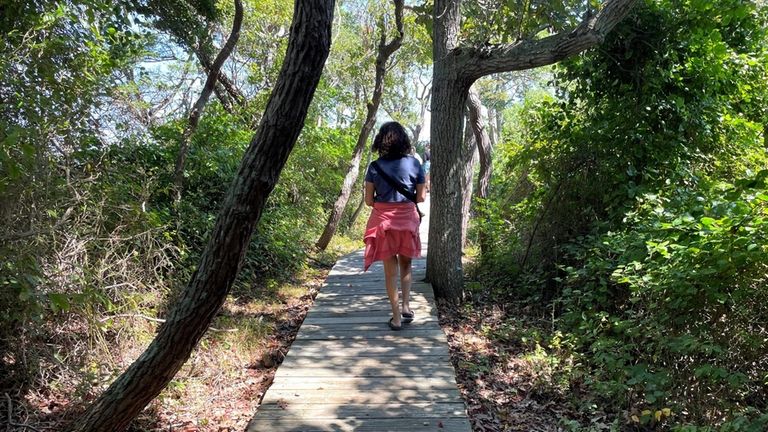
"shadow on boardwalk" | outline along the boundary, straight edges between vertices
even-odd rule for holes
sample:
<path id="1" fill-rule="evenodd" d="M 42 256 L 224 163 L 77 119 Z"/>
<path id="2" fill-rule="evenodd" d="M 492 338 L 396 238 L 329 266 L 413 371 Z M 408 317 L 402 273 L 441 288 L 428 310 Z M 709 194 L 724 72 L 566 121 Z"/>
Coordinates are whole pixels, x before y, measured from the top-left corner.
<path id="1" fill-rule="evenodd" d="M 366 273 L 362 272 L 362 249 L 340 259 L 332 270 L 281 366 L 257 413 L 248 426 L 247 432 L 295 431 L 470 431 L 464 404 L 457 389 L 453 367 L 450 362 L 447 340 L 439 326 L 432 288 L 422 281 L 425 273 L 426 258 L 414 260 L 411 306 L 416 315 L 415 321 L 398 332 L 391 331 L 387 324 L 391 311 L 385 292 L 382 263 L 377 263 Z M 426 256 L 428 215 L 422 223 L 423 256 Z"/>

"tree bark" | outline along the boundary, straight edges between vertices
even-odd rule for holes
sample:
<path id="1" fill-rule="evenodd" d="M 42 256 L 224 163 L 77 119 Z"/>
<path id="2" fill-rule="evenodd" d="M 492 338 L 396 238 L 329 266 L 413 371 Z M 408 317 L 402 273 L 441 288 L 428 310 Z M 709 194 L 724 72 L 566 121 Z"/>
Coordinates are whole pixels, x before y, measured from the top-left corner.
<path id="1" fill-rule="evenodd" d="M 210 69 L 203 89 L 199 97 L 193 106 L 188 118 L 188 122 L 182 134 L 174 172 L 174 184 L 175 196 L 174 200 L 177 205 L 180 202 L 183 188 L 184 172 L 190 139 L 197 127 L 208 100 L 216 85 L 221 68 L 233 50 L 239 38 L 243 17 L 243 8 L 241 0 L 235 0 L 235 15 L 233 21 L 232 30 L 225 44 L 216 57 Z"/>
<path id="2" fill-rule="evenodd" d="M 374 89 L 371 100 L 367 105 L 367 114 L 354 149 L 351 161 L 340 192 L 334 204 L 323 232 L 316 243 L 316 247 L 320 250 L 325 250 L 336 232 L 339 222 L 346 207 L 353 187 L 357 179 L 360 167 L 360 162 L 371 131 L 373 129 L 383 93 L 384 81 L 386 73 L 386 65 L 390 56 L 401 46 L 404 34 L 402 17 L 403 13 L 403 0 L 394 0 L 397 34 L 390 43 L 386 42 L 386 31 L 382 18 L 381 34 L 375 66 L 375 80 Z"/>
<path id="3" fill-rule="evenodd" d="M 470 219 L 473 190 L 474 171 L 478 158 L 478 153 L 475 135 L 470 123 L 470 118 L 467 114 L 465 122 L 464 141 L 462 151 L 462 156 L 464 168 L 462 175 L 462 192 L 463 196 L 462 203 L 462 229 L 461 233 L 462 237 L 462 249 L 466 246 L 468 230 Z"/>
<path id="4" fill-rule="evenodd" d="M 600 44 L 608 33 L 626 16 L 637 0 L 607 0 L 600 11 L 595 15 L 587 18 L 571 31 L 566 31 L 541 39 L 528 38 L 515 43 L 481 48 L 462 48 L 453 52 L 459 58 L 458 63 L 462 65 L 461 74 L 473 81 L 487 75 L 504 72 L 533 69 L 537 67 L 553 64 Z"/>
<path id="5" fill-rule="evenodd" d="M 421 73 L 419 76 L 419 80 L 423 87 L 421 93 L 416 96 L 420 106 L 419 123 L 412 129 L 414 134 L 413 144 L 417 143 L 425 122 L 426 117 L 427 107 L 429 106 L 431 93 L 431 82 L 427 82 L 425 85 L 421 80 Z"/>
<path id="6" fill-rule="evenodd" d="M 348 224 L 345 230 L 349 230 L 352 226 L 353 227 L 357 219 L 365 206 L 365 197 L 364 193 L 363 193 L 357 207 L 356 208 L 352 215 Z"/>
<path id="7" fill-rule="evenodd" d="M 331 26 L 334 4 L 334 0 L 297 0 L 285 60 L 261 121 L 226 196 L 197 270 L 150 345 L 146 350 L 68 430 L 73 431 L 122 431 L 137 414 L 163 389 L 185 362 L 222 305 L 237 274 L 256 223 L 304 124 L 306 115 L 330 48 Z"/>
<path id="8" fill-rule="evenodd" d="M 478 175 L 476 196 L 482 204 L 488 196 L 488 192 L 492 170 L 492 141 L 484 126 L 481 113 L 482 105 L 477 91 L 472 87 L 470 90 L 467 104 L 469 112 L 469 124 L 474 135 L 475 141 L 477 145 L 480 167 Z M 489 242 L 485 227 L 480 226 L 478 240 L 480 245 L 481 253 L 488 250 Z M 489 124 L 491 123 L 489 114 Z"/>
<path id="9" fill-rule="evenodd" d="M 460 19 L 460 0 L 435 0 L 433 30 L 433 70 L 430 137 L 431 143 L 431 205 L 429 235 L 430 245 L 427 262 L 427 279 L 433 286 L 436 297 L 455 302 L 461 298 L 463 289 L 463 273 L 461 257 L 462 195 L 461 176 L 463 172 L 461 147 L 464 107 L 471 82 L 460 79 L 454 55 L 450 54 L 457 44 Z"/>
<path id="10" fill-rule="evenodd" d="M 463 277 L 461 257 L 461 177 L 462 113 L 470 85 L 479 78 L 490 74 L 516 70 L 522 70 L 555 63 L 599 44 L 610 30 L 623 19 L 637 0 L 607 0 L 599 13 L 586 19 L 574 29 L 541 39 L 526 39 L 514 44 L 491 47 L 458 47 L 458 36 L 461 18 L 460 11 L 461 0 L 435 0 L 433 14 L 433 87 L 431 137 L 432 143 L 432 188 L 430 236 L 430 248 L 427 265 L 427 278 L 432 283 L 436 296 L 455 303 L 460 300 L 463 288 Z"/>
<path id="11" fill-rule="evenodd" d="M 355 225 L 357 219 L 362 212 L 365 206 L 365 191 L 364 182 L 359 185 L 361 192 L 360 200 L 347 225 L 344 230 L 347 232 Z M 368 156 L 366 165 L 370 164 L 372 156 L 372 151 L 368 151 L 367 154 Z"/>
<path id="12" fill-rule="evenodd" d="M 479 95 L 474 88 L 470 88 L 467 104 L 469 114 L 469 118 L 468 122 L 473 134 L 479 155 L 480 171 L 478 175 L 478 186 L 476 196 L 481 199 L 487 198 L 492 170 L 492 151 L 491 140 L 484 124 L 481 113 L 482 106 Z"/>
<path id="13" fill-rule="evenodd" d="M 246 104 L 246 99 L 240 90 L 232 80 L 225 74 L 220 72 L 217 78 L 218 82 L 217 89 L 217 93 L 220 91 L 219 86 L 225 91 L 229 98 L 235 101 L 238 105 L 242 106 Z M 213 62 L 207 52 L 201 49 L 195 50 L 195 54 L 208 75 L 213 68 Z"/>

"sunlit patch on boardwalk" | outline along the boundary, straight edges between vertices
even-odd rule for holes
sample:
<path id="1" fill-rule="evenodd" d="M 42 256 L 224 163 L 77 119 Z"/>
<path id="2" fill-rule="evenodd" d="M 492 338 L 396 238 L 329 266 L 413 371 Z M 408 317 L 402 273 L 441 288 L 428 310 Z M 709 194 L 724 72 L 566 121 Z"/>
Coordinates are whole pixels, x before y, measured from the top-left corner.
<path id="1" fill-rule="evenodd" d="M 366 273 L 362 273 L 362 250 L 338 260 L 316 300 L 316 304 L 307 316 L 284 362 L 279 368 L 258 412 L 249 425 L 247 432 L 287 431 L 471 431 L 464 404 L 457 389 L 454 370 L 450 362 L 446 337 L 438 325 L 437 314 L 431 287 L 421 281 L 425 273 L 425 259 L 413 260 L 414 281 L 411 304 L 417 319 L 397 333 L 389 329 L 387 323 L 391 313 L 384 286 L 382 265 L 378 262 Z M 426 255 L 428 216 L 422 224 L 422 238 Z M 423 211 L 429 207 L 421 204 Z"/>

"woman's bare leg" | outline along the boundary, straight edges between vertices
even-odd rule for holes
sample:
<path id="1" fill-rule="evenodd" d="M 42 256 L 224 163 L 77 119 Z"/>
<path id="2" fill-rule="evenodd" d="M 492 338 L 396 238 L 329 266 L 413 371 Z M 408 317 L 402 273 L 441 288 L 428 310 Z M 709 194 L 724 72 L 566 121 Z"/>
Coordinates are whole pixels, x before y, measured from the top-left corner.
<path id="1" fill-rule="evenodd" d="M 410 291 L 412 280 L 412 259 L 413 258 L 401 255 L 397 256 L 400 273 L 400 285 L 402 292 L 402 313 L 408 313 L 412 312 L 409 305 L 410 295 Z"/>
<path id="2" fill-rule="evenodd" d="M 388 297 L 391 305 L 393 318 L 391 323 L 395 326 L 401 326 L 401 317 L 398 302 L 397 277 L 398 267 L 398 261 L 397 256 L 393 256 L 384 260 L 383 261 L 385 276 L 385 283 Z"/>

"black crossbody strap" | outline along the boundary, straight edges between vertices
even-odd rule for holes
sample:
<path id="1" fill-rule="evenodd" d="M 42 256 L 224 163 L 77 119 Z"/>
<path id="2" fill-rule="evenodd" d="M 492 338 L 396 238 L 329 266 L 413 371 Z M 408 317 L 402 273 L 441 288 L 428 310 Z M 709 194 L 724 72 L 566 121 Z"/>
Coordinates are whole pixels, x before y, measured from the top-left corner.
<path id="1" fill-rule="evenodd" d="M 407 190 L 402 183 L 396 181 L 391 177 L 378 165 L 377 161 L 373 161 L 371 164 L 376 170 L 379 175 L 391 186 L 401 194 L 414 203 L 416 206 L 417 211 L 421 220 L 423 214 L 418 207 L 417 199 L 416 194 L 411 192 Z"/>

